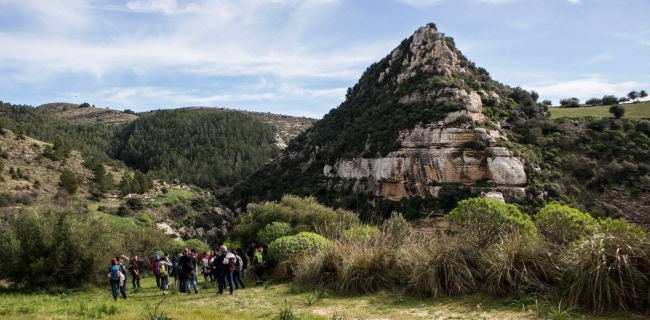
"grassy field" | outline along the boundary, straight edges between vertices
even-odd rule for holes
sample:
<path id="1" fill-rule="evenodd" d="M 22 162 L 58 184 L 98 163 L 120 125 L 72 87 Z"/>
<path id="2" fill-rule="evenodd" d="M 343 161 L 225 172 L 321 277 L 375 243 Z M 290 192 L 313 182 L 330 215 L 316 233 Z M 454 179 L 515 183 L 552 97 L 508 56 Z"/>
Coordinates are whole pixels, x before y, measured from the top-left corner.
<path id="1" fill-rule="evenodd" d="M 371 295 L 351 297 L 340 297 L 317 292 L 300 292 L 287 284 L 270 284 L 235 291 L 234 295 L 217 295 L 212 283 L 202 283 L 199 294 L 187 294 L 173 293 L 159 306 L 155 314 L 163 313 L 175 319 L 272 319 L 277 317 L 283 307 L 289 307 L 292 313 L 302 319 L 526 319 L 564 319 L 570 316 L 574 319 L 624 319 L 644 317 L 629 315 L 608 315 L 600 317 L 588 314 L 580 314 L 563 306 L 558 309 L 557 305 L 548 305 L 541 301 L 530 299 L 526 301 L 498 300 L 477 295 L 438 299 L 422 299 L 395 292 L 383 292 Z M 51 319 L 94 318 L 153 319 L 154 308 L 164 297 L 156 287 L 153 278 L 147 278 L 142 281 L 143 289 L 135 293 L 130 287 L 127 300 L 112 301 L 109 286 L 81 292 L 52 294 L 19 292 L 0 287 L 0 319 Z"/>
<path id="2" fill-rule="evenodd" d="M 548 108 L 552 119 L 556 119 L 566 117 L 572 118 L 592 116 L 593 117 L 613 117 L 609 112 L 610 106 L 598 106 L 594 107 L 564 108 Z M 624 118 L 650 118 L 650 100 L 649 101 L 643 102 L 632 104 L 624 104 L 622 105 L 626 110 Z"/>

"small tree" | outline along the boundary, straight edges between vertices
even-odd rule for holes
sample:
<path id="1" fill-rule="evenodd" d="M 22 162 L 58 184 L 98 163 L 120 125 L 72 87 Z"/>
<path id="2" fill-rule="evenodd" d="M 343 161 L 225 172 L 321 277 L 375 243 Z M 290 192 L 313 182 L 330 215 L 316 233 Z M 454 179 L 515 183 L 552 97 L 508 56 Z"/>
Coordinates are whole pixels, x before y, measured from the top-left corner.
<path id="1" fill-rule="evenodd" d="M 630 101 L 630 99 L 626 97 L 620 97 L 618 101 L 620 103 L 624 103 Z"/>
<path id="2" fill-rule="evenodd" d="M 603 100 L 602 100 L 598 98 L 590 98 L 592 99 L 588 99 L 585 103 L 585 105 L 591 106 L 595 106 L 603 104 Z"/>
<path id="3" fill-rule="evenodd" d="M 560 105 L 563 107 L 570 108 L 579 107 L 580 105 L 580 101 L 578 98 L 572 97 L 573 98 L 564 99 L 560 100 Z"/>
<path id="4" fill-rule="evenodd" d="M 59 187 L 66 190 L 71 194 L 75 193 L 79 186 L 79 182 L 76 176 L 72 171 L 68 169 L 64 169 L 60 176 L 60 178 Z"/>
<path id="5" fill-rule="evenodd" d="M 605 105 L 612 105 L 617 104 L 618 100 L 618 99 L 616 96 L 612 95 L 604 95 L 602 99 L 602 104 Z"/>
<path id="6" fill-rule="evenodd" d="M 619 119 L 624 116 L 625 112 L 625 108 L 617 104 L 610 107 L 609 112 L 617 119 Z"/>
<path id="7" fill-rule="evenodd" d="M 643 99 L 644 98 L 648 96 L 648 94 L 645 90 L 641 90 L 639 93 L 639 98 Z"/>
<path id="8" fill-rule="evenodd" d="M 636 91 L 632 91 L 627 94 L 627 96 L 628 98 L 633 101 L 636 102 L 636 98 L 637 100 L 639 96 L 639 93 Z"/>
<path id="9" fill-rule="evenodd" d="M 81 104 L 80 103 L 79 108 L 88 108 L 92 106 L 89 103 L 85 102 Z"/>

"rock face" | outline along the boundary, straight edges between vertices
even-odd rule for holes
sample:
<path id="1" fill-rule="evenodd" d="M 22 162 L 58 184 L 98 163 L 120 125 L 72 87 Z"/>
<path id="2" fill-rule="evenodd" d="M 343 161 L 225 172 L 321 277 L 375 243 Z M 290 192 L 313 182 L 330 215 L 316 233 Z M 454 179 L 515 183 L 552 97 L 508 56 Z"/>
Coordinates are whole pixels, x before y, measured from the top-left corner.
<path id="1" fill-rule="evenodd" d="M 499 123 L 492 123 L 482 111 L 483 105 L 482 98 L 499 101 L 499 95 L 493 92 L 475 91 L 469 86 L 433 86 L 423 85 L 404 93 L 399 99 L 399 104 L 406 105 L 425 103 L 433 108 L 444 105 L 457 107 L 456 111 L 447 113 L 444 119 L 435 123 L 423 124 L 401 132 L 396 142 L 401 147 L 382 158 L 365 158 L 341 159 L 324 167 L 322 172 L 329 177 L 357 180 L 355 187 L 356 192 L 372 192 L 376 195 L 396 200 L 406 196 L 437 197 L 441 188 L 438 184 L 459 183 L 471 186 L 480 181 L 489 184 L 494 192 L 499 192 L 507 199 L 513 196 L 525 196 L 524 186 L 527 181 L 523 163 L 506 148 L 498 146 L 499 140 L 508 140 L 501 132 Z M 391 53 L 388 68 L 382 72 L 377 80 L 378 84 L 391 81 L 398 89 L 392 93 L 397 94 L 404 91 L 400 89 L 402 84 L 419 73 L 425 77 L 438 78 L 437 83 L 455 83 L 453 76 L 469 72 L 462 65 L 452 43 L 431 24 L 416 30 L 406 51 L 405 46 L 400 46 Z"/>
<path id="2" fill-rule="evenodd" d="M 399 199 L 406 196 L 420 195 L 430 197 L 437 197 L 438 188 L 433 185 L 440 183 L 462 183 L 471 185 L 480 180 L 489 180 L 495 187 L 508 188 L 518 187 L 526 184 L 526 176 L 522 162 L 506 148 L 495 146 L 498 139 L 505 139 L 498 130 L 449 128 L 440 128 L 432 125 L 428 127 L 418 127 L 401 135 L 401 149 L 383 158 L 355 158 L 351 160 L 340 160 L 333 166 L 325 166 L 324 172 L 326 176 L 360 180 L 367 179 L 367 188 L 377 195 L 392 199 Z M 463 148 L 463 144 L 473 141 L 484 141 L 488 146 L 481 150 Z"/>

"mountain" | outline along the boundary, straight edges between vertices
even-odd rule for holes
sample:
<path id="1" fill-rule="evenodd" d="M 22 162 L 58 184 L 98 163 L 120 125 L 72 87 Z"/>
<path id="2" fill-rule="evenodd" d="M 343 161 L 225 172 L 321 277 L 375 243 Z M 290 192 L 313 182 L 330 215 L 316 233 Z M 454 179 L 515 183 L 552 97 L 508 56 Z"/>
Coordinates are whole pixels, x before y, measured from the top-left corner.
<path id="1" fill-rule="evenodd" d="M 419 29 L 383 59 L 368 68 L 354 87 L 349 89 L 344 102 L 291 142 L 279 158 L 238 185 L 224 199 L 234 207 L 242 207 L 250 202 L 279 199 L 283 194 L 313 195 L 326 204 L 384 216 L 396 209 L 412 213 L 452 208 L 457 200 L 484 192 L 499 192 L 507 200 L 527 197 L 528 173 L 537 166 L 519 157 L 519 152 L 527 148 L 515 144 L 524 141 L 529 122 L 546 119 L 545 106 L 536 102 L 537 94 L 503 85 L 491 79 L 488 72 L 468 60 L 455 46 L 453 39 L 439 32 L 433 23 Z"/>

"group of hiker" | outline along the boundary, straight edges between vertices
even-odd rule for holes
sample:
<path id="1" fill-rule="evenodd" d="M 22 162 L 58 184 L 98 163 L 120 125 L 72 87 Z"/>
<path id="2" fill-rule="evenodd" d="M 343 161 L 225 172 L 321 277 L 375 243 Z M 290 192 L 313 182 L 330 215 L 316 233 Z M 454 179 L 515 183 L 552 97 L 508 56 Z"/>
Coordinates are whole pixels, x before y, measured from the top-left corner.
<path id="1" fill-rule="evenodd" d="M 201 255 L 194 249 L 185 249 L 176 257 L 170 257 L 168 253 L 162 255 L 156 254 L 151 264 L 151 269 L 156 279 L 157 287 L 162 290 L 163 295 L 168 295 L 171 285 L 176 286 L 180 292 L 190 294 L 193 290 L 197 295 L 199 290 L 197 283 L 198 271 L 202 273 L 205 281 L 218 282 L 217 289 L 217 294 L 223 294 L 224 289 L 229 288 L 229 292 L 232 296 L 234 289 L 245 288 L 244 279 L 244 273 L 249 265 L 249 260 L 240 247 L 232 252 L 224 245 L 217 250 L 205 252 Z M 130 259 L 123 255 L 112 258 L 109 275 L 114 301 L 120 293 L 123 298 L 127 299 L 127 286 L 128 280 L 127 271 L 123 264 Z M 263 276 L 266 265 L 266 260 L 263 254 L 264 249 L 260 247 L 255 249 L 250 261 L 254 265 L 256 285 L 263 284 Z M 130 263 L 128 270 L 131 275 L 134 289 L 140 287 L 140 269 L 138 257 L 134 256 Z M 173 277 L 173 284 L 169 283 Z"/>

